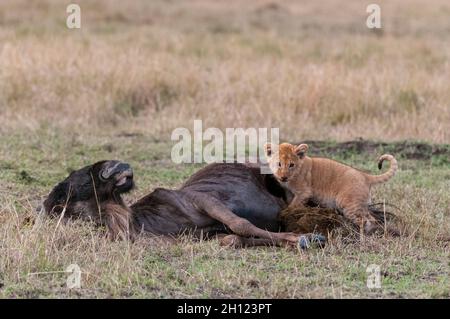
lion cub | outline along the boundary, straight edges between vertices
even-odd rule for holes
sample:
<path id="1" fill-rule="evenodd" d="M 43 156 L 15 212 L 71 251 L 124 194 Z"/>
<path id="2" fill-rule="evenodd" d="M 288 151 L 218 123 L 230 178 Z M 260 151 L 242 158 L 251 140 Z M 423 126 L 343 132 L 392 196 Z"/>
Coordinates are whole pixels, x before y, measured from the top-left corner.
<path id="1" fill-rule="evenodd" d="M 378 166 L 381 170 L 384 159 L 390 161 L 390 168 L 386 173 L 379 175 L 371 175 L 341 163 L 325 158 L 312 158 L 305 155 L 308 149 L 308 144 L 295 145 L 284 143 L 279 145 L 265 144 L 265 153 L 271 170 L 280 183 L 295 195 L 289 207 L 302 207 L 310 199 L 328 208 L 337 208 L 348 218 L 356 224 L 364 227 L 364 231 L 369 234 L 377 230 L 377 223 L 369 212 L 370 196 L 370 189 L 372 185 L 385 182 L 394 176 L 398 167 L 396 159 L 391 155 L 382 155 L 378 161 Z"/>

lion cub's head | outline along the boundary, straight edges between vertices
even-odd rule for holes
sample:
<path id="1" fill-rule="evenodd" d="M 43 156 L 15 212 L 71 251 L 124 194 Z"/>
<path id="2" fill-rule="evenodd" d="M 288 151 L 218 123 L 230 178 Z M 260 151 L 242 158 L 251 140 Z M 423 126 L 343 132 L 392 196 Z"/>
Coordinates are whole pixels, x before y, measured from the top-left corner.
<path id="1" fill-rule="evenodd" d="M 270 168 L 275 177 L 281 182 L 286 184 L 294 176 L 299 172 L 302 166 L 308 148 L 308 144 L 301 144 L 297 146 L 287 143 L 283 143 L 279 145 L 268 143 L 264 145 L 266 157 Z"/>

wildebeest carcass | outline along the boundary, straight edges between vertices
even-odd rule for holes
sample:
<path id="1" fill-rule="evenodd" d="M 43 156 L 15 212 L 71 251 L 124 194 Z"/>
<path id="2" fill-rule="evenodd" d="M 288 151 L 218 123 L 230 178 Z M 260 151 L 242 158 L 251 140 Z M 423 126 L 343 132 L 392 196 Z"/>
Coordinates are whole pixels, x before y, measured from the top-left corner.
<path id="1" fill-rule="evenodd" d="M 285 227 L 278 217 L 280 212 L 287 207 L 289 196 L 272 175 L 260 174 L 260 167 L 256 164 L 221 163 L 208 165 L 197 172 L 188 179 L 181 188 L 174 190 L 159 188 L 130 206 L 126 205 L 122 198 L 123 194 L 128 192 L 134 188 L 133 172 L 129 164 L 113 160 L 98 162 L 73 172 L 53 189 L 44 202 L 43 208 L 47 214 L 61 216 L 65 218 L 83 218 L 105 226 L 111 239 L 132 238 L 141 233 L 150 233 L 156 235 L 177 235 L 188 231 L 196 235 L 209 237 L 219 234 L 223 234 L 220 239 L 221 244 L 237 247 L 267 245 L 296 245 L 300 242 L 303 247 L 309 242 L 318 241 L 321 245 L 326 239 L 311 233 L 300 234 L 283 231 Z"/>

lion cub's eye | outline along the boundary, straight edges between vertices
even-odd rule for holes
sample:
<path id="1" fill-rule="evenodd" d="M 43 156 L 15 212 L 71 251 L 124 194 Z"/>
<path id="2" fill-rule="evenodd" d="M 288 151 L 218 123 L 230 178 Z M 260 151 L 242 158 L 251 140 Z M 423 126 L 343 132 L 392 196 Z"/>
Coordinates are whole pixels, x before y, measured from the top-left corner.
<path id="1" fill-rule="evenodd" d="M 290 163 L 289 168 L 292 168 L 296 165 L 294 163 Z"/>
<path id="2" fill-rule="evenodd" d="M 278 166 L 281 167 L 281 162 L 278 162 Z"/>

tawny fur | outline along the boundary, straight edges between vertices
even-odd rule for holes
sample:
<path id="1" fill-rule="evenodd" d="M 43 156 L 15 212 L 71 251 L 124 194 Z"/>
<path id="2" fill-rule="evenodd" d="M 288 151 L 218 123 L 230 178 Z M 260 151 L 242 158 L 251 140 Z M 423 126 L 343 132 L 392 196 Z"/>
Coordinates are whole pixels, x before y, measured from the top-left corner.
<path id="1" fill-rule="evenodd" d="M 384 160 L 390 161 L 390 168 L 386 173 L 379 175 L 371 175 L 341 163 L 325 158 L 312 158 L 305 155 L 308 149 L 308 144 L 295 145 L 284 143 L 279 145 L 265 144 L 265 150 L 267 159 L 272 172 L 282 185 L 291 191 L 295 195 L 288 207 L 295 208 L 303 208 L 309 199 L 327 208 L 336 208 L 342 211 L 343 215 L 364 229 L 366 233 L 371 233 L 378 228 L 375 218 L 369 212 L 371 186 L 380 183 L 386 182 L 394 176 L 398 167 L 394 156 L 386 154 L 380 157 L 378 163 L 380 170 Z"/>

